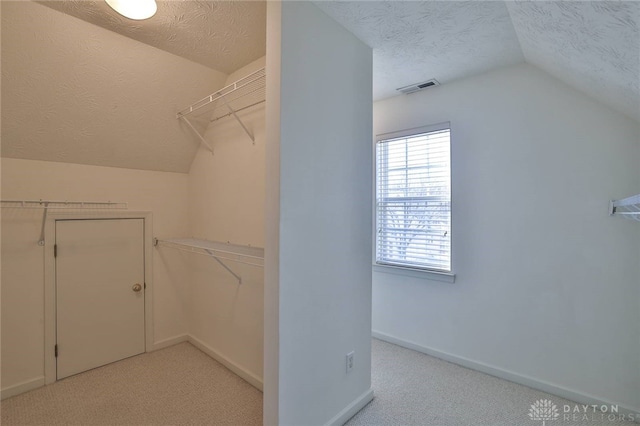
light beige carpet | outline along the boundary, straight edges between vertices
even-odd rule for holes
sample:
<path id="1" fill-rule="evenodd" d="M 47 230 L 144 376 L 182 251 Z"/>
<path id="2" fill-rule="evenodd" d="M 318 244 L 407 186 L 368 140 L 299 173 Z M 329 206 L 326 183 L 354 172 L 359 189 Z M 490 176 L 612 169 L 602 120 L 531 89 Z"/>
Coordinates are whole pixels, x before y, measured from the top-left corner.
<path id="1" fill-rule="evenodd" d="M 73 376 L 36 390 L 2 401 L 0 406 L 2 426 L 23 425 L 231 425 L 262 425 L 262 393 L 199 350 L 187 342 L 158 351 L 144 354 Z"/>
<path id="2" fill-rule="evenodd" d="M 262 393 L 187 342 L 163 350 L 138 356 L 65 379 L 48 386 L 3 401 L 0 405 L 2 426 L 25 425 L 218 425 L 249 426 L 262 424 Z M 574 403 L 530 388 L 509 382 L 410 350 L 374 339 L 372 351 L 372 384 L 376 398 L 348 422 L 346 426 L 421 426 L 506 425 L 542 426 L 542 420 L 532 420 L 528 415 L 532 404 L 539 400 L 549 399 L 558 408 L 558 418 L 546 421 L 544 426 L 639 426 L 630 422 L 602 420 L 599 413 L 590 412 L 587 418 L 581 416 L 565 419 L 564 404 L 574 407 Z"/>
<path id="3" fill-rule="evenodd" d="M 427 355 L 378 340 L 372 339 L 372 385 L 375 399 L 348 422 L 346 426 L 428 426 L 474 426 L 478 425 L 497 426 L 543 426 L 543 416 L 536 420 L 529 418 L 530 406 L 540 400 L 550 400 L 556 407 L 558 417 L 545 421 L 544 426 L 638 426 L 638 424 L 621 420 L 621 415 L 610 420 L 589 408 L 586 418 L 581 414 L 565 416 L 564 404 L 573 409 L 575 403 L 552 395 L 456 365 Z"/>

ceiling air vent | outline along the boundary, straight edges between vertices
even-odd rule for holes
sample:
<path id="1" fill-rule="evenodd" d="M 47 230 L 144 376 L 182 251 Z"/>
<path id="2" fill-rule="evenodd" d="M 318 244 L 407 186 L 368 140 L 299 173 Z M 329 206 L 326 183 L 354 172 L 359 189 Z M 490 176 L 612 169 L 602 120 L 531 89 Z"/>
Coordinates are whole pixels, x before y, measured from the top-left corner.
<path id="1" fill-rule="evenodd" d="M 436 79 L 432 79 L 427 81 L 415 84 L 396 89 L 398 91 L 405 94 L 409 94 L 425 89 L 429 87 L 436 86 L 440 84 Z"/>

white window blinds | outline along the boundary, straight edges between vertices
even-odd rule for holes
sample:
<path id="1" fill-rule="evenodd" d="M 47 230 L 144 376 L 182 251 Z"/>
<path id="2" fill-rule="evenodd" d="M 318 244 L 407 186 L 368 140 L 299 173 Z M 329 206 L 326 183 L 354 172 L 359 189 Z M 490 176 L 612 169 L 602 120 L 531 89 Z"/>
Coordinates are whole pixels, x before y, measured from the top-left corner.
<path id="1" fill-rule="evenodd" d="M 418 268 L 447 272 L 451 272 L 451 200 L 450 177 L 450 128 L 434 130 L 377 141 L 376 149 L 376 263 L 381 264 Z"/>

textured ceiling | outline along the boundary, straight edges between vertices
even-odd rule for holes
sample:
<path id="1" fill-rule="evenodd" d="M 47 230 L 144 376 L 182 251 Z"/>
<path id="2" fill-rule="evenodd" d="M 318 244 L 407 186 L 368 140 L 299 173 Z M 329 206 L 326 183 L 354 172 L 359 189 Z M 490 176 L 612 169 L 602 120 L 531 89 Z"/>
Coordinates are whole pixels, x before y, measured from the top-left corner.
<path id="1" fill-rule="evenodd" d="M 129 21 L 116 14 L 103 1 L 69 0 L 61 2 L 2 1 L 2 156 L 165 171 L 187 172 L 198 145 L 197 140 L 175 117 L 176 112 L 224 85 L 225 75 L 265 55 L 265 2 L 184 0 L 159 2 L 158 15 L 146 21 Z M 396 88 L 434 78 L 443 84 L 524 60 L 640 122 L 640 1 L 397 1 L 318 1 L 314 3 L 374 49 L 374 99 L 397 95 Z"/>
<path id="2" fill-rule="evenodd" d="M 315 4 L 374 49 L 374 100 L 397 95 L 397 88 L 434 78 L 443 84 L 497 68 L 526 61 L 633 118 L 640 121 L 640 1 L 412 1 L 390 0 L 359 1 L 343 0 L 334 1 L 316 0 Z M 149 20 L 133 22 L 119 16 L 102 1 L 75 0 L 50 1 L 44 0 L 43 4 L 145 43 L 227 73 L 232 72 L 265 54 L 266 1 L 179 0 L 159 2 L 158 14 Z"/>
<path id="3" fill-rule="evenodd" d="M 188 172 L 198 146 L 196 138 L 176 118 L 176 112 L 224 85 L 226 75 L 201 65 L 143 44 L 32 2 L 2 2 L 2 94 L 2 156 L 7 157 L 165 171 Z"/>
<path id="4" fill-rule="evenodd" d="M 56 1 L 45 0 L 39 3 L 144 43 L 188 59 L 228 74 L 260 58 L 265 55 L 266 23 L 266 1 L 177 0 L 169 1 L 158 1 L 158 12 L 150 19 L 139 21 L 133 21 L 121 16 L 114 11 L 103 1 L 76 0 Z"/>
<path id="5" fill-rule="evenodd" d="M 559 79 L 595 97 L 632 117 L 640 118 L 640 2 L 615 2 L 599 1 L 595 2 L 511 2 L 507 3 L 526 60 Z"/>
<path id="6" fill-rule="evenodd" d="M 640 79 L 640 1 L 437 1 L 319 1 L 313 3 L 374 49 L 374 99 L 379 100 L 399 93 L 394 89 L 434 78 L 444 83 L 507 65 L 526 61 L 636 120 L 640 120 L 640 93 L 638 87 Z"/>
<path id="7" fill-rule="evenodd" d="M 453 1 L 319 1 L 315 4 L 374 49 L 374 100 L 398 95 L 397 88 L 435 78 L 442 84 L 461 78 L 481 73 L 499 67 L 523 62 L 524 58 L 507 9 L 503 2 L 486 1 L 459 2 Z"/>

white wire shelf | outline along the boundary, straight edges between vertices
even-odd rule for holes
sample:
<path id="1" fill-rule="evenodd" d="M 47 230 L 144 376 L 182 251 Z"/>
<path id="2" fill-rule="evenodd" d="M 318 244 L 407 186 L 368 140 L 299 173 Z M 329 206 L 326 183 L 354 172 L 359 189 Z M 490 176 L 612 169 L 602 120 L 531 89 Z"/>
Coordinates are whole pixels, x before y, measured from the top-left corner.
<path id="1" fill-rule="evenodd" d="M 245 246 L 199 239 L 188 238 L 182 239 L 162 239 L 154 238 L 154 245 L 206 256 L 211 258 L 218 262 L 223 268 L 237 279 L 239 283 L 242 283 L 242 278 L 223 262 L 223 260 L 248 265 L 260 267 L 264 267 L 264 248 Z"/>
<path id="2" fill-rule="evenodd" d="M 41 227 L 41 232 L 38 245 L 45 246 L 45 226 L 48 209 L 70 209 L 74 210 L 91 209 L 128 209 L 127 203 L 110 202 L 80 201 L 68 201 L 46 200 L 0 200 L 1 208 L 33 209 L 44 209 Z"/>
<path id="3" fill-rule="evenodd" d="M 41 208 L 46 209 L 127 209 L 127 203 L 105 202 L 83 201 L 65 201 L 43 200 L 0 200 L 2 208 L 26 208 L 37 209 Z"/>
<path id="4" fill-rule="evenodd" d="M 253 143 L 255 143 L 255 137 L 238 116 L 237 113 L 265 102 L 266 96 L 266 72 L 264 67 L 219 90 L 205 97 L 177 113 L 177 118 L 185 121 L 207 149 L 213 152 L 212 148 L 203 136 L 193 125 L 187 117 L 200 117 L 204 115 L 208 116 L 208 122 L 214 122 L 227 117 L 232 116 L 236 119 Z"/>
<path id="5" fill-rule="evenodd" d="M 640 194 L 638 194 L 633 196 L 618 200 L 611 200 L 610 205 L 609 211 L 610 215 L 618 215 L 627 218 L 635 220 L 640 221 Z"/>

